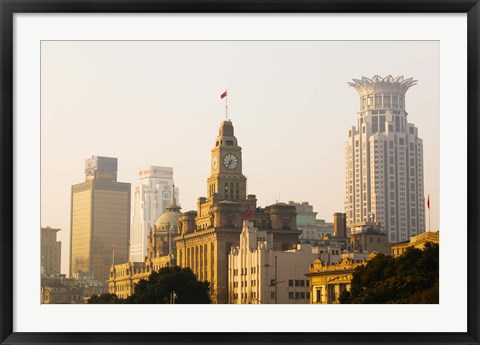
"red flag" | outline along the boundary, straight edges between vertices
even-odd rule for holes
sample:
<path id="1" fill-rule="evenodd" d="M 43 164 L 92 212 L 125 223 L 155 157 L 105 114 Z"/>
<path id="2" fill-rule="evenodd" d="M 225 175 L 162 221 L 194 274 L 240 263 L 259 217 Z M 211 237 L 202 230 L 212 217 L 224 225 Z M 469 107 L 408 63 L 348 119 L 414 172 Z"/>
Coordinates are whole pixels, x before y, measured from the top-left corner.
<path id="1" fill-rule="evenodd" d="M 429 210 L 430 208 L 430 196 L 428 193 L 427 206 Z"/>
<path id="2" fill-rule="evenodd" d="M 245 218 L 246 219 L 252 215 L 253 215 L 254 211 L 252 208 L 251 210 L 250 210 L 246 213 Z"/>
<path id="3" fill-rule="evenodd" d="M 227 95 L 227 89 L 225 92 L 221 94 L 221 99 L 225 98 Z"/>

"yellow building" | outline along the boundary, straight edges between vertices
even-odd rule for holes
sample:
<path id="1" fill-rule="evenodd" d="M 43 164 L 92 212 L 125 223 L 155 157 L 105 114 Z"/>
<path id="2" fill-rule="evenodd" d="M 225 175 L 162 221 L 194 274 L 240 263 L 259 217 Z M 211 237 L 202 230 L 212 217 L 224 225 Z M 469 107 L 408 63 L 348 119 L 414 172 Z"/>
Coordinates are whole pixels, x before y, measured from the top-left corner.
<path id="1" fill-rule="evenodd" d="M 211 174 L 207 181 L 207 197 L 199 197 L 197 204 L 197 211 L 190 211 L 183 214 L 179 220 L 179 235 L 175 238 L 177 254 L 177 262 L 180 266 L 191 268 L 200 281 L 209 281 L 211 289 L 213 303 L 228 303 L 228 254 L 232 246 L 238 246 L 243 220 L 247 212 L 251 212 L 251 218 L 257 228 L 264 229 L 273 234 L 273 246 L 275 250 L 285 250 L 290 249 L 297 243 L 300 231 L 296 230 L 296 214 L 295 207 L 285 204 L 277 204 L 269 206 L 264 209 L 257 208 L 255 195 L 247 195 L 246 178 L 242 172 L 242 149 L 238 145 L 233 126 L 231 121 L 223 121 L 211 153 Z"/>
<path id="2" fill-rule="evenodd" d="M 395 257 L 402 255 L 409 247 L 413 247 L 419 249 L 423 249 L 428 241 L 429 243 L 439 244 L 439 231 L 433 232 L 428 231 L 416 236 L 409 238 L 411 240 L 389 245 L 391 246 L 391 255 Z"/>
<path id="3" fill-rule="evenodd" d="M 310 266 L 309 271 L 306 276 L 310 278 L 310 304 L 338 304 L 340 295 L 344 291 L 349 291 L 351 286 L 351 281 L 355 268 L 366 264 L 366 261 L 371 259 L 377 255 L 375 252 L 370 254 L 367 258 L 359 259 L 345 255 L 340 262 L 329 265 L 318 259 Z"/>
<path id="4" fill-rule="evenodd" d="M 108 279 L 110 267 L 113 261 L 122 262 L 128 262 L 129 225 L 130 221 L 130 183 L 117 182 L 117 158 L 97 157 L 86 159 L 85 174 L 85 182 L 73 185 L 71 192 L 71 232 L 70 255 L 70 277 L 77 273 L 93 273 L 95 279 L 104 281 Z"/>
<path id="5" fill-rule="evenodd" d="M 134 285 L 138 283 L 141 279 L 147 280 L 152 272 L 159 271 L 161 268 L 166 267 L 175 266 L 175 259 L 173 255 L 167 255 L 162 257 L 148 258 L 143 262 L 129 262 L 112 266 L 110 270 L 110 275 L 108 281 L 108 292 L 116 295 L 120 298 L 126 298 L 130 296 L 135 292 Z"/>

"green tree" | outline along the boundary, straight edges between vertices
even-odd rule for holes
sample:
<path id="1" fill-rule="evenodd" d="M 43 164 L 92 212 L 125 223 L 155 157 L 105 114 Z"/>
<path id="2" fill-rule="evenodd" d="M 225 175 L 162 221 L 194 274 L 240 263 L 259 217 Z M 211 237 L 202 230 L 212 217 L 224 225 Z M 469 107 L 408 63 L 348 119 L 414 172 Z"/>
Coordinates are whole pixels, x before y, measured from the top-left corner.
<path id="1" fill-rule="evenodd" d="M 353 275 L 350 291 L 342 293 L 340 297 L 340 303 L 360 303 L 364 304 L 373 303 L 377 304 L 384 303 L 438 303 L 439 261 L 439 244 L 426 243 L 424 250 L 409 247 L 404 254 L 395 258 L 381 254 L 371 260 L 364 266 L 357 267 Z"/>
<path id="2" fill-rule="evenodd" d="M 134 294 L 127 298 L 127 303 L 144 304 L 158 304 L 171 303 L 173 294 L 176 296 L 175 301 L 176 304 L 206 304 L 211 303 L 209 292 L 209 282 L 198 282 L 195 275 L 189 268 L 183 268 L 177 266 L 173 267 L 161 268 L 158 272 L 154 272 L 149 276 L 148 280 L 142 280 L 135 285 Z"/>
<path id="3" fill-rule="evenodd" d="M 118 298 L 115 294 L 106 293 L 104 294 L 98 295 L 94 295 L 90 297 L 87 303 L 90 304 L 116 304 L 125 303 L 125 300 L 123 299 Z"/>

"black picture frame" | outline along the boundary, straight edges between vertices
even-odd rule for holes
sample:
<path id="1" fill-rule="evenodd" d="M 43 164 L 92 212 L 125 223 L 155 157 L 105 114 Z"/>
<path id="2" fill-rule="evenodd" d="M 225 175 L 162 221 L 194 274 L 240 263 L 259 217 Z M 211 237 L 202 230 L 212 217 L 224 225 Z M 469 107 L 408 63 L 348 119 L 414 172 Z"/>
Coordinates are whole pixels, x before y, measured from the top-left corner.
<path id="1" fill-rule="evenodd" d="M 97 0 L 70 1 L 64 0 L 0 0 L 1 40 L 0 44 L 1 54 L 1 148 L 0 153 L 1 171 L 0 194 L 1 205 L 0 246 L 0 340 L 2 344 L 65 344 L 69 343 L 82 344 L 160 344 L 221 343 L 252 344 L 284 343 L 367 344 L 375 343 L 418 344 L 479 344 L 479 238 L 477 226 L 478 198 L 480 194 L 478 179 L 478 166 L 480 129 L 479 122 L 479 59 L 480 5 L 478 0 L 421 0 L 399 1 L 373 0 L 284 0 L 197 0 L 129 0 L 119 1 Z M 15 13 L 96 13 L 109 13 L 308 13 L 467 13 L 468 41 L 468 171 L 468 263 L 468 298 L 467 333 L 316 333 L 314 329 L 309 333 L 98 333 L 23 333 L 13 332 L 13 201 L 14 197 L 12 182 L 15 178 L 13 164 L 13 17 Z"/>

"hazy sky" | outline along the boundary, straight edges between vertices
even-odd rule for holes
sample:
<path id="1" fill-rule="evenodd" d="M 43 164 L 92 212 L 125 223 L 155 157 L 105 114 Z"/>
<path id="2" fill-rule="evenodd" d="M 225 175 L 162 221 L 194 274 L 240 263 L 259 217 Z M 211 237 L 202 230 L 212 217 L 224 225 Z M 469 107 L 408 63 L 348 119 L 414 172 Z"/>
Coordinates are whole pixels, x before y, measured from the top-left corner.
<path id="1" fill-rule="evenodd" d="M 247 177 L 247 193 L 257 195 L 259 207 L 277 201 L 308 201 L 322 219 L 332 223 L 334 212 L 343 211 L 344 189 L 344 149 L 349 127 L 357 124 L 359 97 L 355 89 L 346 84 L 353 78 L 404 75 L 418 80 L 418 85 L 412 87 L 406 94 L 408 121 L 415 124 L 424 143 L 425 196 L 431 195 L 431 229 L 439 229 L 439 42 L 413 41 L 202 41 L 44 42 L 41 47 L 41 174 L 41 225 L 62 228 L 57 237 L 62 241 L 62 272 L 68 272 L 70 225 L 70 186 L 84 181 L 84 160 L 92 155 L 118 157 L 118 181 L 136 183 L 140 167 L 153 165 L 173 167 L 175 183 L 180 189 L 182 211 L 195 210 L 197 197 L 206 195 L 206 180 L 210 173 L 210 150 L 214 145 L 220 123 L 225 119 L 225 103 L 219 95 L 228 88 L 229 116 L 235 128 L 235 134 L 242 149 L 243 172 Z"/>

